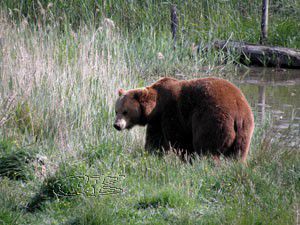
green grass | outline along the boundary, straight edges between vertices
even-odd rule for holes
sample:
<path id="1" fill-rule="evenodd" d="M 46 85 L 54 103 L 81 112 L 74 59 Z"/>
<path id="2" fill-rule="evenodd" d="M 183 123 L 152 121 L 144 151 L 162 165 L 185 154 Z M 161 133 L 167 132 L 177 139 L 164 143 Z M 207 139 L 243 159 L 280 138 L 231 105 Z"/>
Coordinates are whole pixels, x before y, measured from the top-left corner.
<path id="1" fill-rule="evenodd" d="M 282 224 L 293 224 L 295 220 L 295 212 L 300 186 L 299 179 L 300 169 L 298 149 L 282 149 L 274 144 L 270 145 L 268 140 L 259 141 L 260 137 L 255 137 L 248 167 L 235 162 L 222 162 L 221 167 L 216 167 L 210 159 L 198 159 L 191 165 L 183 163 L 172 154 L 159 159 L 154 156 L 145 154 L 140 148 L 134 154 L 126 153 L 112 154 L 100 160 L 95 160 L 92 166 L 88 166 L 83 160 L 78 159 L 60 164 L 57 172 L 43 181 L 39 180 L 29 181 L 22 185 L 17 181 L 1 178 L 1 194 L 2 210 L 1 219 L 9 223 L 14 220 L 18 224 L 30 223 L 37 224 L 48 222 L 54 223 L 79 224 L 220 224 Z M 59 192 L 57 184 L 61 185 L 65 193 L 72 192 L 74 187 L 79 187 L 76 181 L 72 182 L 67 178 L 73 175 L 89 175 L 97 174 L 103 176 L 111 173 L 118 174 L 125 174 L 125 178 L 115 185 L 123 189 L 123 194 L 107 195 L 100 195 L 96 197 L 81 195 L 66 197 L 54 194 Z M 89 190 L 89 186 L 84 186 L 84 190 Z"/>
<path id="2" fill-rule="evenodd" d="M 229 38 L 257 42 L 259 31 L 259 22 L 256 2 L 231 3 L 220 1 L 205 1 L 177 3 L 186 32 L 179 31 L 178 48 L 173 52 L 169 28 L 169 3 L 157 2 L 156 3 L 135 1 L 117 4 L 114 0 L 102 5 L 96 17 L 92 15 L 92 3 L 81 6 L 82 1 L 74 1 L 69 5 L 68 1 L 55 1 L 43 20 L 35 1 L 4 1 L 0 3 L 3 7 L 0 13 L 0 35 L 1 39 L 0 72 L 0 224 L 271 224 L 293 224 L 296 220 L 296 209 L 299 209 L 300 167 L 299 148 L 282 147 L 284 140 L 276 141 L 267 136 L 268 127 L 256 127 L 247 168 L 237 163 L 223 160 L 221 167 L 216 167 L 210 158 L 196 159 L 192 165 L 181 162 L 173 153 L 160 158 L 146 153 L 143 148 L 145 129 L 136 128 L 129 132 L 119 133 L 112 127 L 114 116 L 114 102 L 119 86 L 127 89 L 146 85 L 163 75 L 194 77 L 228 74 L 226 78 L 230 80 L 236 75 L 232 70 L 236 55 L 225 56 L 211 50 L 196 55 L 189 49 L 193 42 L 204 45 L 215 38 Z M 299 48 L 299 38 L 294 35 L 298 24 L 289 22 L 298 14 L 289 5 L 293 5 L 291 0 L 284 8 L 275 9 L 282 2 L 276 1 L 272 7 L 274 13 L 271 40 L 281 45 Z M 103 17 L 112 18 L 116 24 L 115 28 L 108 27 Z M 238 7 L 247 9 L 242 18 Z M 283 15 L 289 11 L 289 19 L 274 16 Z M 220 67 L 219 63 L 226 60 L 227 64 Z M 44 7 L 50 2 L 40 1 Z M 164 57 L 158 57 L 159 51 Z M 92 196 L 95 189 L 97 196 Z"/>
<path id="3" fill-rule="evenodd" d="M 177 6 L 179 22 L 178 37 L 178 46 L 183 48 L 190 47 L 193 42 L 202 45 L 214 39 L 226 39 L 241 40 L 255 43 L 259 42 L 260 32 L 261 0 L 247 1 L 223 1 L 217 0 L 209 1 L 205 0 L 195 1 L 164 1 L 158 0 L 134 1 L 121 1 L 113 0 L 109 1 L 75 0 L 68 1 L 52 0 L 28 0 L 24 1 L 12 0 L 2 0 L 1 5 L 5 10 L 9 12 L 9 18 L 21 24 L 24 18 L 32 25 L 43 26 L 50 24 L 57 26 L 63 31 L 68 33 L 70 28 L 77 29 L 84 24 L 98 27 L 101 24 L 104 17 L 112 19 L 123 34 L 127 34 L 131 38 L 143 43 L 147 42 L 147 38 L 151 36 L 151 43 L 156 38 L 171 37 L 170 30 L 170 7 L 172 3 Z M 300 24 L 296 22 L 300 15 L 299 9 L 300 5 L 299 1 L 295 0 L 281 1 L 283 0 L 270 1 L 270 6 L 269 43 L 275 45 L 279 45 L 296 48 L 300 48 L 300 39 L 298 33 Z M 149 35 L 154 32 L 155 37 Z"/>

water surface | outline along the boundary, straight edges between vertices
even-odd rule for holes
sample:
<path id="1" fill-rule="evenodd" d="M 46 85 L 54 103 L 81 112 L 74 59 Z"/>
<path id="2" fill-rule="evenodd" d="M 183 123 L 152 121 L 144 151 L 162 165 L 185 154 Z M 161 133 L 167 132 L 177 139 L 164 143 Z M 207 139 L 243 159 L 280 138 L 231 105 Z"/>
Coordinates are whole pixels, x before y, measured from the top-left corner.
<path id="1" fill-rule="evenodd" d="M 272 128 L 272 134 L 275 138 L 279 138 L 284 135 L 286 138 L 286 144 L 297 147 L 300 147 L 300 70 L 277 70 L 273 68 L 251 68 L 247 69 L 238 69 L 238 79 L 234 79 L 234 83 L 241 88 L 249 102 L 255 114 L 257 125 L 260 126 L 263 124 L 269 123 Z"/>

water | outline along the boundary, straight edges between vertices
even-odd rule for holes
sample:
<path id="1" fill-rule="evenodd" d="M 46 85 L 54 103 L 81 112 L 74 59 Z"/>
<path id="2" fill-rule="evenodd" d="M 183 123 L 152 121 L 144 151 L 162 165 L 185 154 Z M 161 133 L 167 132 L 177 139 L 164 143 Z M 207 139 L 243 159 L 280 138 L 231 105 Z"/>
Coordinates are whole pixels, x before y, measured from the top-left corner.
<path id="1" fill-rule="evenodd" d="M 256 125 L 261 126 L 264 124 L 269 123 L 272 128 L 272 134 L 274 138 L 280 138 L 285 135 L 285 144 L 291 146 L 300 147 L 300 70 L 277 70 L 273 68 L 251 68 L 249 69 L 238 69 L 238 77 L 240 78 L 233 81 L 236 85 L 240 87 L 251 105 L 256 117 Z"/>

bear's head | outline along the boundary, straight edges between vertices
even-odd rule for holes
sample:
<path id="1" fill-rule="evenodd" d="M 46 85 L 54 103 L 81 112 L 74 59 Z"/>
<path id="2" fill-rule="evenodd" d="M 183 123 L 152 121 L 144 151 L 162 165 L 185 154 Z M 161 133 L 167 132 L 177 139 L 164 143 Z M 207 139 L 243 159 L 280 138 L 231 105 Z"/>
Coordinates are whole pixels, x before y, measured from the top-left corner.
<path id="1" fill-rule="evenodd" d="M 141 88 L 139 89 L 135 89 L 126 91 L 123 89 L 119 89 L 118 94 L 119 96 L 116 102 L 115 108 L 116 118 L 114 124 L 115 128 L 120 131 L 126 129 L 130 129 L 136 125 L 146 125 L 147 121 L 147 118 L 152 111 L 155 106 L 155 101 L 153 98 L 153 96 L 147 88 Z"/>

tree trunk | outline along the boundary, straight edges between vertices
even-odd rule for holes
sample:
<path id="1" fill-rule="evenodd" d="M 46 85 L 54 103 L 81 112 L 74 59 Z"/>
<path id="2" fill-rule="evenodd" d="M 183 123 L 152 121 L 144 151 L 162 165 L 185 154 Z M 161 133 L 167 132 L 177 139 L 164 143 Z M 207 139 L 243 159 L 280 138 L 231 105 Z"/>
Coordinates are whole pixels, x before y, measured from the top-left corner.
<path id="1" fill-rule="evenodd" d="M 300 50 L 281 47 L 276 47 L 260 45 L 256 45 L 243 42 L 231 41 L 215 41 L 212 46 L 216 49 L 228 52 L 232 51 L 240 55 L 240 62 L 247 65 L 253 65 L 273 67 L 290 68 L 300 68 Z"/>
<path id="2" fill-rule="evenodd" d="M 265 44 L 267 43 L 268 35 L 268 14 L 269 4 L 269 0 L 263 0 L 262 3 L 262 14 L 261 27 L 261 31 L 260 44 Z"/>
<path id="3" fill-rule="evenodd" d="M 172 37 L 174 42 L 173 47 L 175 51 L 176 47 L 176 40 L 177 36 L 175 35 L 177 35 L 178 21 L 176 9 L 176 5 L 171 5 L 171 25 Z"/>

